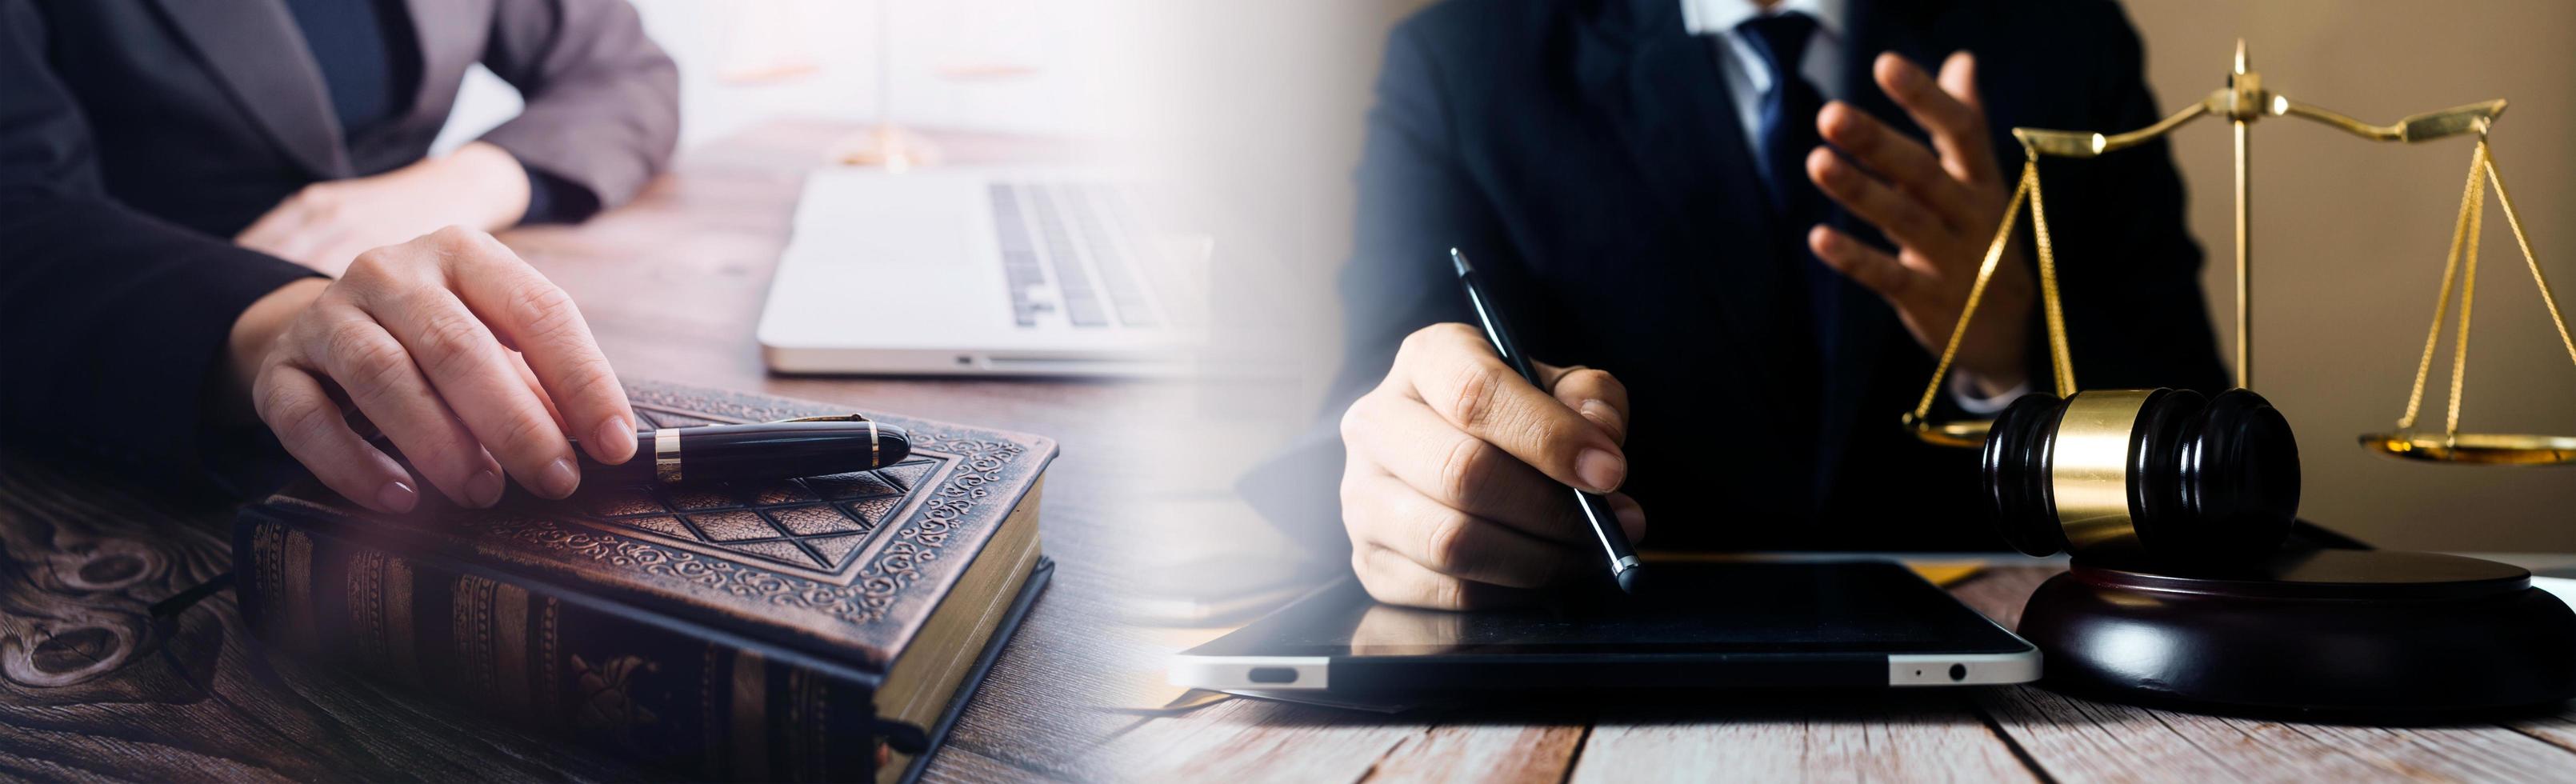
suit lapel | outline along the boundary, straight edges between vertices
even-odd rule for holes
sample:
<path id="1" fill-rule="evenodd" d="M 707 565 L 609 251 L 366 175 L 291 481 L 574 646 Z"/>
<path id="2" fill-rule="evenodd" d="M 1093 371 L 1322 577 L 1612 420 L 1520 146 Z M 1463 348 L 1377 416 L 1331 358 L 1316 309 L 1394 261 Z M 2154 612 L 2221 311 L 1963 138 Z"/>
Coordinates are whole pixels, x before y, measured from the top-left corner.
<path id="1" fill-rule="evenodd" d="M 1680 284 L 1708 294 L 1732 345 L 1726 356 L 1741 357 L 1742 368 L 1777 368 L 1776 312 L 1781 271 L 1773 261 L 1773 235 L 1766 227 L 1768 208 L 1711 48 L 1681 28 L 1675 1 L 1643 0 L 1634 5 L 1637 23 L 1627 36 L 1578 36 L 1577 73 L 1593 112 L 1607 121 L 1665 213 L 1664 217 L 1686 240 L 1684 257 L 1672 260 Z M 1764 379 L 1758 385 L 1775 398 L 1785 390 L 1776 380 Z"/>
<path id="2" fill-rule="evenodd" d="M 282 2 L 275 0 L 227 3 L 204 2 L 200 0 L 159 0 L 159 5 L 206 66 L 223 83 L 234 101 L 292 158 L 318 178 L 333 179 L 349 176 L 350 166 L 328 92 L 304 38 Z"/>
<path id="3" fill-rule="evenodd" d="M 442 126 L 453 108 L 457 87 L 464 73 L 481 52 L 493 17 L 487 3 L 461 0 L 407 0 L 403 5 L 417 44 L 415 53 L 419 61 L 418 79 L 408 100 L 404 126 Z"/>

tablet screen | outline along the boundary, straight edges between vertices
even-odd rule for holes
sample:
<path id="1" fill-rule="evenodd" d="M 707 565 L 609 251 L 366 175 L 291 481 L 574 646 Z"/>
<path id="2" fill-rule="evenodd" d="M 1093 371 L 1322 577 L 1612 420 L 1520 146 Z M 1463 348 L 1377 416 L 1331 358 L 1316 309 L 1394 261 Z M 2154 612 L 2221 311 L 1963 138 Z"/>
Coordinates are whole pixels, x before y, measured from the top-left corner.
<path id="1" fill-rule="evenodd" d="M 1354 578 L 1343 581 L 1188 654 L 1208 656 L 1290 656 L 1391 657 L 1434 655 L 1593 654 L 2016 653 L 2029 646 L 1899 565 L 1887 562 L 1727 562 L 1651 562 L 1650 581 L 1637 596 L 1575 591 L 1521 608 L 1452 612 L 1396 607 L 1373 602 Z"/>

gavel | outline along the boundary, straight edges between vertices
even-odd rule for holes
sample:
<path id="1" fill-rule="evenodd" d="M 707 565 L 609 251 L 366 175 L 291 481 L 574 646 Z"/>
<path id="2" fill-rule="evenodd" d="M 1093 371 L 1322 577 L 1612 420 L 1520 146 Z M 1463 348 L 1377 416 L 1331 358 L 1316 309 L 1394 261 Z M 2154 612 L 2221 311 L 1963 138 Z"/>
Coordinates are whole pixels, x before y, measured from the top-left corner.
<path id="1" fill-rule="evenodd" d="M 2079 556 L 2133 560 L 2141 556 L 2163 564 L 2200 564 L 2248 561 L 2276 551 L 2295 519 L 2300 492 L 2300 470 L 2295 439 L 2285 418 L 2262 396 L 2240 387 L 2211 397 L 2190 390 L 2162 389 L 2085 390 L 2067 398 L 2035 393 L 2018 399 L 1995 420 L 1982 450 L 1982 476 L 2004 538 L 2016 549 L 2036 557 L 2065 552 Z"/>

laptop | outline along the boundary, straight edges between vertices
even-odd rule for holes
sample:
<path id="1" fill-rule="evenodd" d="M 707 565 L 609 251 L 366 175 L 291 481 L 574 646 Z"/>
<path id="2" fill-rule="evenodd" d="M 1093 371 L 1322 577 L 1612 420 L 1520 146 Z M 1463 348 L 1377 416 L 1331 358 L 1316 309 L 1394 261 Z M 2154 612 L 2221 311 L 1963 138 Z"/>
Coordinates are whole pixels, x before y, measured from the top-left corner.
<path id="1" fill-rule="evenodd" d="M 839 167 L 810 174 L 757 328 L 765 365 L 777 372 L 903 375 L 1153 376 L 1181 373 L 1200 314 L 1208 242 L 1149 228 L 1142 187 L 1101 170 L 1069 167 L 947 167 L 899 172 Z"/>

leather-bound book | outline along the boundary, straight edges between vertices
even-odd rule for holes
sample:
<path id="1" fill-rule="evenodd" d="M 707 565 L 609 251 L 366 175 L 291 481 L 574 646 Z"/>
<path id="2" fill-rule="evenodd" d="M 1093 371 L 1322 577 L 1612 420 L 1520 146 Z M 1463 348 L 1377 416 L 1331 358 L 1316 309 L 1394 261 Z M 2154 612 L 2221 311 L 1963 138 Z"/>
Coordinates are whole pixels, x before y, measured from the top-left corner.
<path id="1" fill-rule="evenodd" d="M 270 650 L 357 669 L 688 778 L 748 780 L 896 780 L 915 776 L 1052 571 L 1039 549 L 1037 513 L 1044 470 L 1057 451 L 1049 439 L 869 412 L 910 432 L 913 448 L 904 461 L 875 471 L 754 483 L 621 486 L 591 481 L 565 502 L 546 502 L 516 490 L 494 510 L 468 510 L 429 500 L 406 516 L 372 513 L 307 480 L 244 512 L 234 532 L 236 584 L 244 617 Z M 629 387 L 630 400 L 649 428 L 751 422 L 851 413 L 844 408 L 759 396 L 648 384 Z"/>

